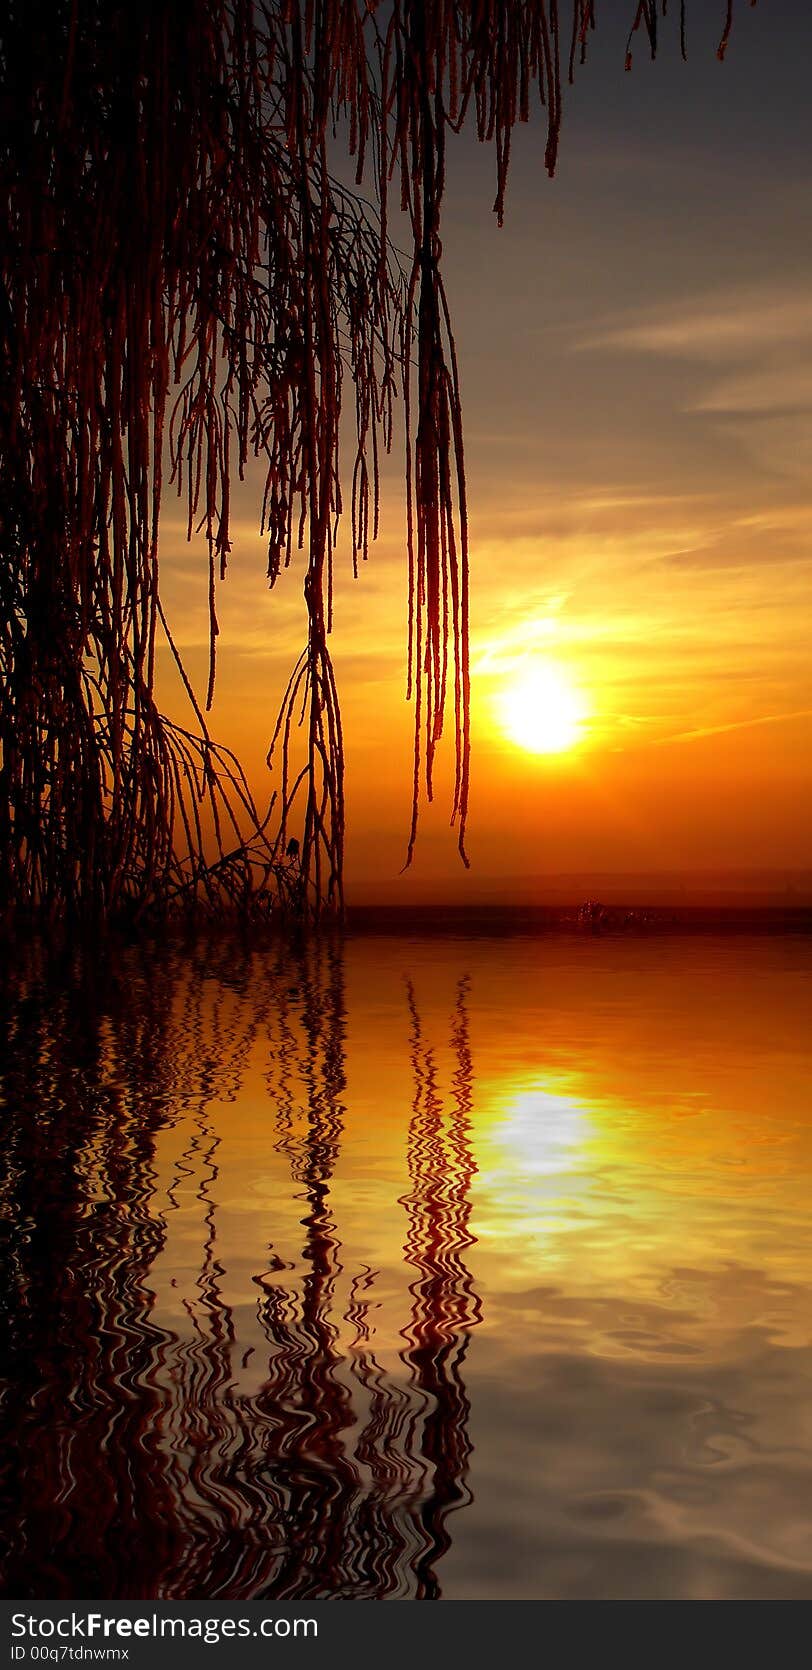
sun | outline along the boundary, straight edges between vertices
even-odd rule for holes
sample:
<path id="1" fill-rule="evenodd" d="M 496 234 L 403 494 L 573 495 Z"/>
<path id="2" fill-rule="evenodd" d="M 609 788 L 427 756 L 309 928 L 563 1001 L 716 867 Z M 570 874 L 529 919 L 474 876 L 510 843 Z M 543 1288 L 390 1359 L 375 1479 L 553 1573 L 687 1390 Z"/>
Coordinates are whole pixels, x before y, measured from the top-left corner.
<path id="1" fill-rule="evenodd" d="M 498 701 L 500 725 L 505 734 L 519 747 L 534 754 L 559 754 L 576 746 L 582 739 L 586 710 L 583 698 L 560 669 L 549 664 L 537 664 L 532 667 L 523 669 L 502 691 Z"/>

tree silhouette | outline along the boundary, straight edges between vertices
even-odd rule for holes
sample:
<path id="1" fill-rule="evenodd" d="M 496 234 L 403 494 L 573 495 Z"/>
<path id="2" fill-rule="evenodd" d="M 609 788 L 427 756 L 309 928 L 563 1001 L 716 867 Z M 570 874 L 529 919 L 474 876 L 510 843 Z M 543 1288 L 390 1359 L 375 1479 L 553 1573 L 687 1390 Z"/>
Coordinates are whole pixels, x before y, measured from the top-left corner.
<path id="1" fill-rule="evenodd" d="M 408 688 L 415 715 L 410 861 L 447 711 L 451 713 L 456 767 L 451 815 L 464 861 L 469 780 L 468 544 L 460 385 L 440 257 L 446 144 L 467 124 L 496 150 L 496 214 L 502 220 L 513 127 L 542 107 L 547 172 L 556 167 L 564 82 L 583 58 L 597 7 L 587 0 L 266 0 L 138 0 L 10 0 L 0 42 L 3 237 L 0 270 L 0 911 L 134 913 L 189 902 L 310 913 L 341 908 L 345 809 L 341 717 L 330 654 L 335 530 L 348 498 L 354 566 L 378 531 L 380 453 L 392 445 L 395 401 L 405 410 L 409 613 Z M 266 470 L 260 523 L 268 541 L 268 582 L 295 560 L 302 564 L 308 639 L 286 691 L 269 754 L 278 783 L 267 814 L 260 811 L 236 758 L 211 740 L 205 716 L 214 691 L 218 593 L 230 554 L 230 486 L 254 457 Z M 206 702 L 199 705 L 174 641 L 159 587 L 159 517 L 166 478 L 185 498 L 189 533 L 205 532 L 209 574 L 210 662 Z M 156 644 L 162 635 L 173 653 L 191 705 L 188 729 L 162 715 L 156 695 Z M 659 0 L 631 5 L 628 66 L 636 31 L 656 50 Z M 353 386 L 355 455 L 345 473 L 338 449 L 347 372 Z M 404 257 L 390 241 L 389 195 L 394 189 L 412 234 Z M 341 157 L 355 163 L 355 189 L 341 184 Z M 728 0 L 718 55 L 724 56 L 733 12 Z"/>

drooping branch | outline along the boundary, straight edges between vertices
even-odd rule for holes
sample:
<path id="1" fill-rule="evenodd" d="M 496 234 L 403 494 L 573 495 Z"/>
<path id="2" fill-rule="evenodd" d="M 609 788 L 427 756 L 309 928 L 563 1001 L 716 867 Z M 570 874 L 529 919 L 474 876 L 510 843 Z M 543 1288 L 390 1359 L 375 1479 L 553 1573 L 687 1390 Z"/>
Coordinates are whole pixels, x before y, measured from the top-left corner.
<path id="1" fill-rule="evenodd" d="M 546 169 L 556 167 L 564 83 L 584 56 L 597 9 L 591 0 L 573 0 L 567 29 L 558 0 L 192 0 L 177 8 L 159 0 L 10 0 L 0 42 L 2 253 L 0 257 L 0 908 L 117 911 L 201 898 L 213 906 L 261 897 L 301 911 L 341 907 L 344 829 L 343 738 L 330 650 L 336 529 L 343 507 L 339 441 L 346 371 L 353 382 L 356 443 L 349 497 L 353 569 L 378 531 L 380 453 L 391 448 L 396 399 L 405 412 L 409 597 L 408 687 L 416 709 L 410 861 L 423 794 L 432 795 L 434 762 L 448 707 L 452 709 L 456 766 L 452 813 L 464 859 L 469 780 L 468 542 L 460 383 L 442 271 L 441 218 L 447 145 L 467 122 L 496 152 L 496 216 L 503 217 L 513 127 L 530 119 L 534 98 L 544 110 Z M 265 462 L 262 512 L 270 583 L 301 554 L 308 643 L 286 694 L 270 757 L 281 783 L 267 815 L 261 815 L 234 759 L 213 743 L 171 634 L 160 590 L 159 521 L 165 475 L 186 499 L 188 533 L 203 532 L 207 548 L 210 648 L 206 709 L 212 705 L 216 671 L 217 594 L 229 564 L 231 482 L 255 457 Z M 156 649 L 163 638 L 180 669 L 193 712 L 188 732 L 162 716 L 156 694 Z M 632 10 L 629 47 L 642 31 L 654 53 L 666 0 L 642 0 Z M 412 251 L 401 261 L 391 241 L 390 185 L 397 178 Z M 356 188 L 342 184 L 341 149 L 354 161 Z M 733 16 L 726 4 L 719 55 L 724 56 Z M 372 209 L 358 193 L 371 179 Z"/>

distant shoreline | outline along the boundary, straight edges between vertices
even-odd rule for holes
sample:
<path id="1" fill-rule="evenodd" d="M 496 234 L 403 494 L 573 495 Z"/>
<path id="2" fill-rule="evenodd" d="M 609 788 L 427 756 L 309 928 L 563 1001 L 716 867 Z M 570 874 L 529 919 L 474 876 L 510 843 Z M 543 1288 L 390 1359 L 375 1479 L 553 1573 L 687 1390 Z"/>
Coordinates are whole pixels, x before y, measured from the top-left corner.
<path id="1" fill-rule="evenodd" d="M 37 949 L 49 959 L 69 959 L 76 953 L 100 958 L 139 946 L 159 952 L 171 947 L 175 951 L 209 942 L 235 942 L 258 953 L 273 943 L 333 942 L 345 938 L 460 938 L 517 939 L 521 937 L 560 937 L 589 941 L 623 941 L 699 935 L 812 938 L 812 907 L 605 904 L 598 912 L 584 914 L 582 902 L 570 905 L 458 904 L 348 905 L 343 920 L 326 915 L 318 925 L 292 920 L 247 921 L 236 913 L 135 924 L 53 924 L 47 934 L 36 920 L 17 920 L 0 927 L 0 937 L 10 969 L 14 962 L 8 947 Z"/>
<path id="2" fill-rule="evenodd" d="M 614 937 L 672 933 L 785 933 L 812 934 L 812 907 L 738 906 L 605 904 L 603 916 L 582 916 L 584 900 L 568 905 L 350 905 L 345 914 L 349 931 L 359 933 L 409 933 L 517 935 L 546 930 L 570 932 L 585 937 Z"/>

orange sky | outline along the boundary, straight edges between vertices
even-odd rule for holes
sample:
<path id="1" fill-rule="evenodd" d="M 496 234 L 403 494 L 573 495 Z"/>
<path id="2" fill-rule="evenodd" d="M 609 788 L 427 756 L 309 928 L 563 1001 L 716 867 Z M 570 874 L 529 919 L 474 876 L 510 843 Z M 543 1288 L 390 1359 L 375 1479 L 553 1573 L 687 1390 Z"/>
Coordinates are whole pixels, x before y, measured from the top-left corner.
<path id="1" fill-rule="evenodd" d="M 473 776 L 469 876 L 460 867 L 448 823 L 449 784 L 440 779 L 435 807 L 424 818 L 414 872 L 399 879 L 408 824 L 412 712 L 404 702 L 406 608 L 403 497 L 398 453 L 386 473 L 381 537 L 357 585 L 351 580 L 349 528 L 339 540 L 335 653 L 348 753 L 348 898 L 408 900 L 428 891 L 463 901 L 489 889 L 541 896 L 533 878 L 572 874 L 775 870 L 801 885 L 812 847 L 809 536 L 812 528 L 812 259 L 808 212 L 810 126 L 800 47 L 790 52 L 779 5 L 741 12 L 727 62 L 719 67 L 698 26 L 688 67 L 677 64 L 670 40 L 662 62 L 623 75 L 620 43 L 606 29 L 565 110 L 561 165 L 552 185 L 542 173 L 538 132 L 518 135 L 504 230 L 492 219 L 493 155 L 465 141 L 451 150 L 444 251 L 462 373 L 472 538 Z M 222 636 L 212 732 L 242 754 L 261 799 L 265 791 L 264 755 L 286 679 L 304 638 L 301 567 L 266 592 L 257 471 L 238 496 L 232 565 L 218 602 Z M 539 666 L 576 691 L 585 713 L 577 746 L 551 756 L 528 753 L 504 735 L 504 690 Z M 185 548 L 182 514 L 167 497 L 162 546 L 168 610 L 198 689 L 205 687 L 206 587 L 204 551 Z"/>

